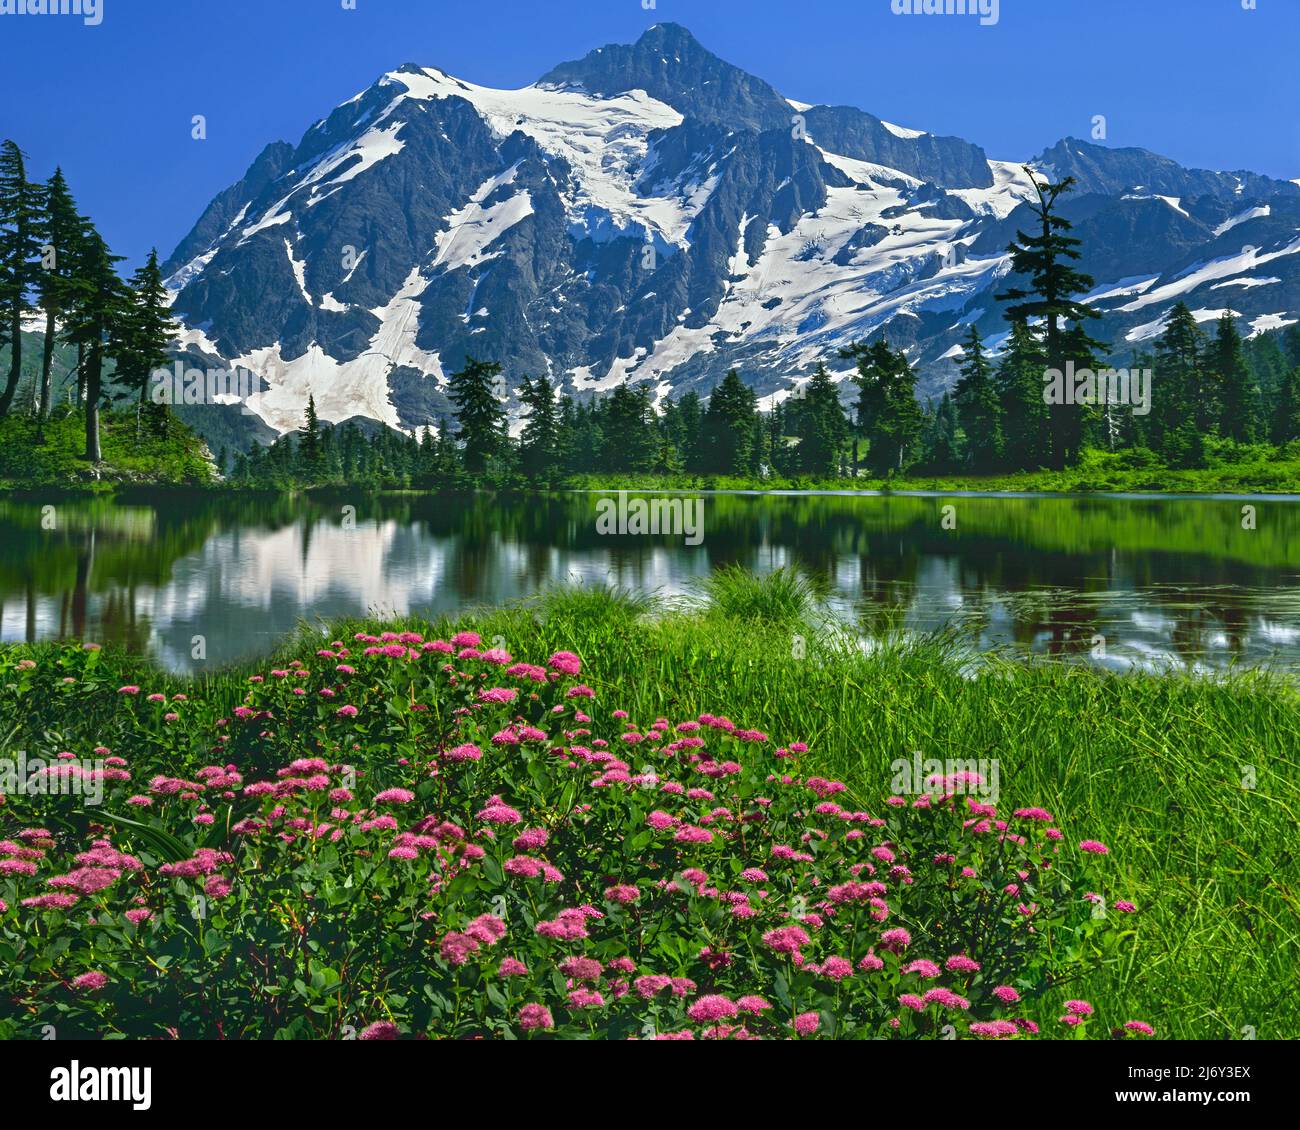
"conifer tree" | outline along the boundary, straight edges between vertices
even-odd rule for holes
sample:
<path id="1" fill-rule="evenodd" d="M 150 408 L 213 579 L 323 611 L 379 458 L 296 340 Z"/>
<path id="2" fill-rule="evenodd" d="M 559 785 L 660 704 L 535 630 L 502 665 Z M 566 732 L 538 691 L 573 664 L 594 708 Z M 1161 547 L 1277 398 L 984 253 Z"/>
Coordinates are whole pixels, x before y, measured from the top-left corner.
<path id="1" fill-rule="evenodd" d="M 594 401 L 588 404 L 580 404 L 567 397 L 562 414 L 562 446 L 565 453 L 566 467 L 569 471 L 577 473 L 588 473 L 599 469 L 603 437 L 602 422 Z"/>
<path id="2" fill-rule="evenodd" d="M 799 417 L 797 431 L 800 441 L 798 449 L 799 467 L 803 474 L 819 477 L 829 477 L 837 472 L 840 454 L 848 436 L 848 424 L 840 401 L 838 388 L 832 380 L 824 364 L 819 364 L 813 377 L 805 388 L 803 397 L 799 403 Z"/>
<path id="3" fill-rule="evenodd" d="M 1272 423 L 1271 438 L 1275 444 L 1282 446 L 1300 438 L 1300 367 L 1296 367 L 1289 372 L 1280 386 Z"/>
<path id="4" fill-rule="evenodd" d="M 1009 303 L 1003 315 L 1013 323 L 1041 320 L 1043 353 L 1047 369 L 1065 373 L 1067 364 L 1083 352 L 1104 351 L 1106 347 L 1080 332 L 1070 336 L 1070 324 L 1084 325 L 1087 320 L 1099 317 L 1098 312 L 1074 297 L 1092 290 L 1095 280 L 1070 265 L 1080 258 L 1080 240 L 1067 234 L 1073 225 L 1058 213 L 1058 199 L 1075 185 L 1071 176 L 1058 183 L 1047 183 L 1027 168 L 1036 190 L 1037 202 L 1029 205 L 1038 222 L 1038 230 L 1033 236 L 1018 230 L 1015 241 L 1009 247 L 1013 272 L 1028 279 L 1028 289 L 1015 287 L 996 297 Z M 1048 419 L 1052 465 L 1060 470 L 1077 459 L 1083 443 L 1086 418 L 1078 405 L 1052 404 Z"/>
<path id="5" fill-rule="evenodd" d="M 992 366 L 984 350 L 983 342 L 977 326 L 972 322 L 964 347 L 964 360 L 960 370 L 961 376 L 955 386 L 954 397 L 960 425 L 965 435 L 965 462 L 973 470 L 984 474 L 995 469 L 1002 454 L 1003 434 L 1003 406 L 995 386 Z"/>
<path id="6" fill-rule="evenodd" d="M 519 393 L 521 402 L 528 412 L 528 417 L 521 436 L 520 453 L 524 474 L 534 480 L 555 478 L 560 470 L 560 423 L 554 387 L 544 374 L 532 382 L 526 377 L 522 380 Z"/>
<path id="7" fill-rule="evenodd" d="M 695 390 L 690 390 L 682 396 L 678 404 L 677 417 L 677 430 L 680 461 L 686 470 L 697 473 L 702 470 L 702 435 L 704 411 L 700 396 Z"/>
<path id="8" fill-rule="evenodd" d="M 787 476 L 793 471 L 792 454 L 788 439 L 789 413 L 786 405 L 779 403 L 774 405 L 767 418 L 767 448 L 774 473 Z"/>
<path id="9" fill-rule="evenodd" d="M 1041 342 L 1024 321 L 1014 321 L 995 373 L 995 385 L 1003 413 L 1002 465 L 1014 469 L 1035 469 L 1048 462 L 1050 446 L 1046 406 L 1043 395 L 1045 365 Z"/>
<path id="10" fill-rule="evenodd" d="M 21 325 L 23 317 L 32 311 L 31 295 L 39 280 L 44 221 L 43 191 L 27 179 L 24 154 L 13 140 L 6 140 L 0 146 L 0 344 L 10 346 L 9 370 L 0 394 L 0 419 L 9 414 L 22 372 L 22 346 Z"/>
<path id="11" fill-rule="evenodd" d="M 165 403 L 155 403 L 150 396 L 150 375 L 167 366 L 179 329 L 171 315 L 169 302 L 158 261 L 157 252 L 153 250 L 146 261 L 128 280 L 129 302 L 113 332 L 116 366 L 115 381 L 136 395 L 143 411 L 148 413 L 158 434 L 166 434 L 169 409 Z"/>
<path id="12" fill-rule="evenodd" d="M 1300 322 L 1288 327 L 1282 337 L 1282 348 L 1290 368 L 1300 367 Z"/>
<path id="13" fill-rule="evenodd" d="M 102 460 L 100 436 L 100 408 L 104 393 L 103 380 L 104 363 L 116 347 L 113 337 L 115 328 L 121 325 L 130 307 L 130 293 L 116 272 L 116 265 L 123 257 L 113 255 L 98 232 L 90 229 L 78 266 L 79 273 L 70 288 L 71 298 L 68 319 L 68 338 L 84 350 L 85 416 L 85 459 L 93 463 Z"/>
<path id="14" fill-rule="evenodd" d="M 489 459 L 500 452 L 505 438 L 505 412 L 495 393 L 496 379 L 502 371 L 500 364 L 480 361 L 467 355 L 463 369 L 449 376 L 450 398 L 454 404 L 465 469 L 475 476 L 484 473 Z"/>
<path id="15" fill-rule="evenodd" d="M 646 472 L 652 470 L 658 457 L 658 443 L 648 386 L 643 383 L 634 386 L 625 381 L 605 400 L 601 414 L 601 463 L 604 470 L 619 472 Z"/>
<path id="16" fill-rule="evenodd" d="M 1185 302 L 1180 301 L 1170 311 L 1162 334 L 1157 343 L 1152 395 L 1154 402 L 1151 425 L 1153 443 L 1169 465 L 1179 467 L 1192 467 L 1200 464 L 1203 440 L 1197 428 L 1198 401 L 1204 394 L 1204 341 L 1192 312 Z"/>
<path id="17" fill-rule="evenodd" d="M 1288 362 L 1288 357 L 1277 334 L 1266 333 L 1249 340 L 1246 349 L 1248 361 L 1257 383 L 1261 390 L 1261 408 L 1257 433 L 1263 437 L 1271 436 L 1275 420 L 1279 396 L 1293 365 Z"/>
<path id="18" fill-rule="evenodd" d="M 920 442 L 921 462 L 937 471 L 947 471 L 956 467 L 958 460 L 958 439 L 959 421 L 955 405 L 949 392 L 944 392 L 937 406 L 928 405 L 924 413 L 924 425 Z"/>
<path id="19" fill-rule="evenodd" d="M 700 429 L 701 465 L 704 470 L 722 474 L 744 476 L 754 471 L 754 424 L 757 412 L 756 396 L 751 388 L 742 381 L 737 371 L 733 369 L 727 373 L 720 385 L 712 390 Z"/>
<path id="20" fill-rule="evenodd" d="M 1257 422 L 1260 411 L 1260 391 L 1247 362 L 1240 333 L 1237 328 L 1235 316 L 1228 312 L 1219 320 L 1216 337 L 1209 351 L 1208 364 L 1214 375 L 1218 389 L 1219 409 L 1218 429 L 1222 435 L 1242 443 L 1251 443 L 1257 438 Z"/>
<path id="21" fill-rule="evenodd" d="M 77 273 L 77 257 L 87 239 L 87 220 L 79 214 L 60 168 L 56 168 L 45 189 L 46 222 L 44 236 L 46 243 L 41 256 L 41 267 L 36 284 L 39 303 L 45 313 L 45 333 L 39 389 L 38 418 L 43 421 L 49 418 L 52 405 L 52 370 L 60 317 L 72 300 L 72 283 Z"/>
<path id="22" fill-rule="evenodd" d="M 298 432 L 298 455 L 304 478 L 309 482 L 318 482 L 322 468 L 322 454 L 321 431 L 313 394 L 309 393 L 309 397 L 305 412 L 304 426 Z"/>
<path id="23" fill-rule="evenodd" d="M 859 342 L 840 350 L 840 358 L 856 361 L 858 371 L 854 379 L 859 389 L 856 420 L 868 441 L 867 464 L 878 477 L 899 473 L 916 457 L 915 446 L 923 427 L 923 413 L 915 395 L 916 377 L 903 351 L 892 351 L 887 342 L 882 340 L 869 345 Z"/>

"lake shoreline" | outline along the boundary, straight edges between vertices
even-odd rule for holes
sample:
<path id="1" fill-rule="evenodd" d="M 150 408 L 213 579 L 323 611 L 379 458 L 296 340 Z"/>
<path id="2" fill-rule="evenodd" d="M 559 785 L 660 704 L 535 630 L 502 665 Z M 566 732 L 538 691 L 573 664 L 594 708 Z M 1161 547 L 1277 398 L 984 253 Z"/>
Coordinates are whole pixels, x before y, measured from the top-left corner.
<path id="1" fill-rule="evenodd" d="M 1300 484 L 1289 490 L 1220 490 L 1148 489 L 1008 488 L 904 486 L 706 486 L 669 481 L 632 483 L 616 482 L 606 485 L 577 485 L 546 487 L 500 487 L 478 486 L 426 488 L 411 486 L 362 486 L 330 485 L 310 487 L 264 488 L 167 484 L 107 484 L 102 488 L 45 485 L 23 486 L 0 485 L 0 500 L 35 502 L 50 500 L 103 500 L 132 504 L 187 498 L 214 499 L 273 499 L 396 496 L 460 498 L 477 495 L 512 497 L 551 497 L 575 494 L 652 494 L 754 497 L 933 498 L 1028 499 L 1071 499 L 1249 501 L 1300 502 Z"/>

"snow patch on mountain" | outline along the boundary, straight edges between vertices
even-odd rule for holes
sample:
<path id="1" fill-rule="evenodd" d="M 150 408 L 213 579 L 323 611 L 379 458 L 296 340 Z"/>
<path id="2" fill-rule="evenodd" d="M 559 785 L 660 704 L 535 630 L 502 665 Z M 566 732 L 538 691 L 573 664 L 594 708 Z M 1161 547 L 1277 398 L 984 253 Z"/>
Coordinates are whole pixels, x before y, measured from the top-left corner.
<path id="1" fill-rule="evenodd" d="M 1266 204 L 1248 209 L 1217 226 L 1214 231 L 1216 237 L 1221 236 L 1236 226 L 1253 219 L 1271 216 L 1271 206 Z"/>
<path id="2" fill-rule="evenodd" d="M 309 305 L 313 305 L 313 300 L 306 287 L 306 263 L 296 258 L 291 241 L 286 238 L 283 242 L 292 272 L 300 292 Z"/>
<path id="3" fill-rule="evenodd" d="M 707 327 L 675 327 L 652 347 L 617 360 L 598 378 L 587 367 L 571 372 L 577 389 L 605 390 L 627 380 L 657 380 L 725 343 L 762 342 L 777 352 L 777 363 L 794 370 L 820 361 L 836 343 L 870 335 L 894 317 L 929 310 L 960 307 L 1009 264 L 1008 256 L 966 260 L 958 251 L 966 221 L 928 217 L 923 209 L 905 209 L 909 196 L 922 182 L 889 168 L 821 151 L 823 159 L 855 181 L 851 187 L 829 188 L 827 202 L 816 214 L 805 214 L 787 234 L 770 224 L 760 256 L 751 265 L 743 248 L 753 217 L 743 218 L 724 296 Z M 845 254 L 853 237 L 873 226 L 884 230 L 878 241 Z"/>
<path id="4" fill-rule="evenodd" d="M 1257 316 L 1250 323 L 1253 332 L 1248 336 L 1254 338 L 1268 332 L 1284 329 L 1289 326 L 1297 324 L 1298 318 L 1286 318 L 1286 312 L 1279 312 Z"/>
<path id="5" fill-rule="evenodd" d="M 926 131 L 911 129 L 904 127 L 882 120 L 880 124 L 891 133 L 900 138 L 911 140 L 925 136 L 927 136 Z"/>
<path id="6" fill-rule="evenodd" d="M 531 196 L 527 191 L 521 191 L 490 204 L 486 202 L 516 179 L 518 164 L 489 179 L 474 193 L 469 202 L 448 217 L 449 228 L 438 235 L 433 269 L 454 270 L 468 266 L 476 266 L 494 257 L 485 253 L 489 245 L 534 212 Z"/>
<path id="7" fill-rule="evenodd" d="M 438 353 L 420 349 L 414 344 L 419 326 L 419 298 L 430 282 L 416 268 L 386 306 L 371 311 L 381 321 L 366 350 L 357 357 L 343 363 L 328 355 L 314 341 L 302 356 L 285 360 L 279 342 L 237 359 L 234 364 L 258 373 L 270 387 L 248 398 L 247 407 L 281 433 L 299 427 L 308 397 L 314 397 L 320 419 L 336 423 L 360 414 L 399 428 L 399 416 L 390 399 L 388 377 L 393 368 L 406 367 L 417 369 L 443 386 L 446 380 Z"/>
<path id="8" fill-rule="evenodd" d="M 1133 312 L 1155 304 L 1174 301 L 1188 294 L 1203 284 L 1247 272 L 1274 260 L 1300 252 L 1300 237 L 1278 250 L 1271 252 L 1262 252 L 1256 247 L 1248 246 L 1236 255 L 1224 256 L 1206 263 L 1196 265 L 1178 278 L 1141 296 L 1133 302 L 1119 308 L 1123 312 Z"/>
<path id="9" fill-rule="evenodd" d="M 1216 290 L 1234 287 L 1241 287 L 1247 289 L 1277 284 L 1283 281 L 1277 277 L 1253 278 L 1244 278 L 1232 279 L 1212 285 L 1211 289 Z"/>
<path id="10" fill-rule="evenodd" d="M 404 71 L 387 74 L 384 80 L 405 87 L 404 97 L 422 100 L 456 97 L 467 99 L 500 138 L 519 130 L 534 140 L 545 151 L 561 157 L 575 169 L 577 188 L 565 199 L 570 222 L 585 228 L 596 217 L 606 217 L 622 231 L 633 227 L 661 236 L 669 245 L 685 246 L 687 229 L 707 197 L 691 191 L 680 197 L 641 196 L 635 186 L 650 149 L 649 136 L 653 131 L 677 127 L 685 120 L 679 112 L 639 90 L 611 97 L 596 97 L 582 91 L 534 85 L 511 91 L 479 86 L 453 78 L 436 69 L 426 68 L 418 72 Z"/>
<path id="11" fill-rule="evenodd" d="M 216 255 L 223 240 L 242 223 L 246 216 L 249 205 L 245 204 L 233 219 L 222 234 L 210 247 L 177 270 L 163 282 L 172 302 L 191 280 L 199 276 Z"/>
<path id="12" fill-rule="evenodd" d="M 1154 194 L 1131 193 L 1123 195 L 1122 200 L 1160 200 L 1180 215 L 1190 219 L 1191 215 L 1182 205 L 1181 198 L 1164 195 Z"/>
<path id="13" fill-rule="evenodd" d="M 1003 161 L 989 160 L 988 164 L 995 183 L 990 188 L 948 189 L 949 194 L 962 200 L 978 215 L 987 215 L 999 220 L 1004 219 L 1023 203 L 1036 197 L 1033 181 L 1022 165 Z"/>
<path id="14" fill-rule="evenodd" d="M 309 176 L 303 180 L 299 188 L 309 187 L 313 189 L 306 207 L 313 207 L 346 183 L 385 159 L 400 152 L 405 144 L 397 136 L 404 124 L 399 122 L 382 129 L 373 128 L 351 145 L 343 147 L 339 152 L 318 164 Z M 344 170 L 336 176 L 331 175 L 340 169 Z"/>

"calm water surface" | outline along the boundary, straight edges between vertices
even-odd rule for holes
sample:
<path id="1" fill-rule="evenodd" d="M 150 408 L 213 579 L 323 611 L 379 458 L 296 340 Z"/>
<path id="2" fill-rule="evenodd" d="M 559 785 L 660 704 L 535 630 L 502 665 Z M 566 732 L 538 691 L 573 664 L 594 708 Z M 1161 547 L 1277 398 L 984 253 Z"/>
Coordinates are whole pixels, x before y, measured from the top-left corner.
<path id="1" fill-rule="evenodd" d="M 706 494 L 703 544 L 689 547 L 682 536 L 608 536 L 597 533 L 595 494 L 516 498 L 391 495 L 330 499 L 173 498 L 150 504 L 97 501 L 56 502 L 53 529 L 43 528 L 42 502 L 0 500 L 0 637 L 4 642 L 69 638 L 124 644 L 178 671 L 190 668 L 193 636 L 205 636 L 209 667 L 264 655 L 304 623 L 369 612 L 436 614 L 520 598 L 552 584 L 606 583 L 664 596 L 685 594 L 714 568 L 734 562 L 761 572 L 793 565 L 821 584 L 835 612 L 869 636 L 895 631 L 955 630 L 973 647 L 1069 657 L 1113 666 L 1222 668 L 1234 664 L 1264 664 L 1300 674 L 1300 500 L 1279 498 L 882 496 L 784 494 Z M 1244 506 L 1255 507 L 1255 529 L 1243 528 Z"/>

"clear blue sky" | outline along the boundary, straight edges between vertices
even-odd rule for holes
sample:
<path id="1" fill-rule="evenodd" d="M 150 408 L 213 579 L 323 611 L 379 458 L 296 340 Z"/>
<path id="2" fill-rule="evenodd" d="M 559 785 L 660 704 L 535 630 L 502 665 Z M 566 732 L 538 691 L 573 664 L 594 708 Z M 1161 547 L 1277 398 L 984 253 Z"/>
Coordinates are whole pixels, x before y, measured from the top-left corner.
<path id="1" fill-rule="evenodd" d="M 608 42 L 629 42 L 655 22 L 683 23 L 710 49 L 800 101 L 857 105 L 896 123 L 966 137 L 1001 159 L 1026 159 L 1065 135 L 1087 136 L 1095 113 L 1108 116 L 1110 145 L 1142 145 L 1199 168 L 1249 169 L 1288 179 L 1300 177 L 1300 0 L 1259 0 L 1256 11 L 1242 10 L 1242 0 L 1002 0 L 999 24 L 981 28 L 973 18 L 893 15 L 887 0 L 658 0 L 652 11 L 637 0 L 360 0 L 348 11 L 339 0 L 103 0 L 103 23 L 88 28 L 76 17 L 0 15 L 0 138 L 13 136 L 32 157 L 32 175 L 43 177 L 61 163 L 77 196 L 117 251 L 136 263 L 154 244 L 167 256 L 216 192 L 239 178 L 263 145 L 280 138 L 296 143 L 309 125 L 403 61 L 434 65 L 473 82 L 504 87 L 525 85 L 555 65 Z M 207 115 L 209 140 L 190 140 L 191 116 Z"/>

